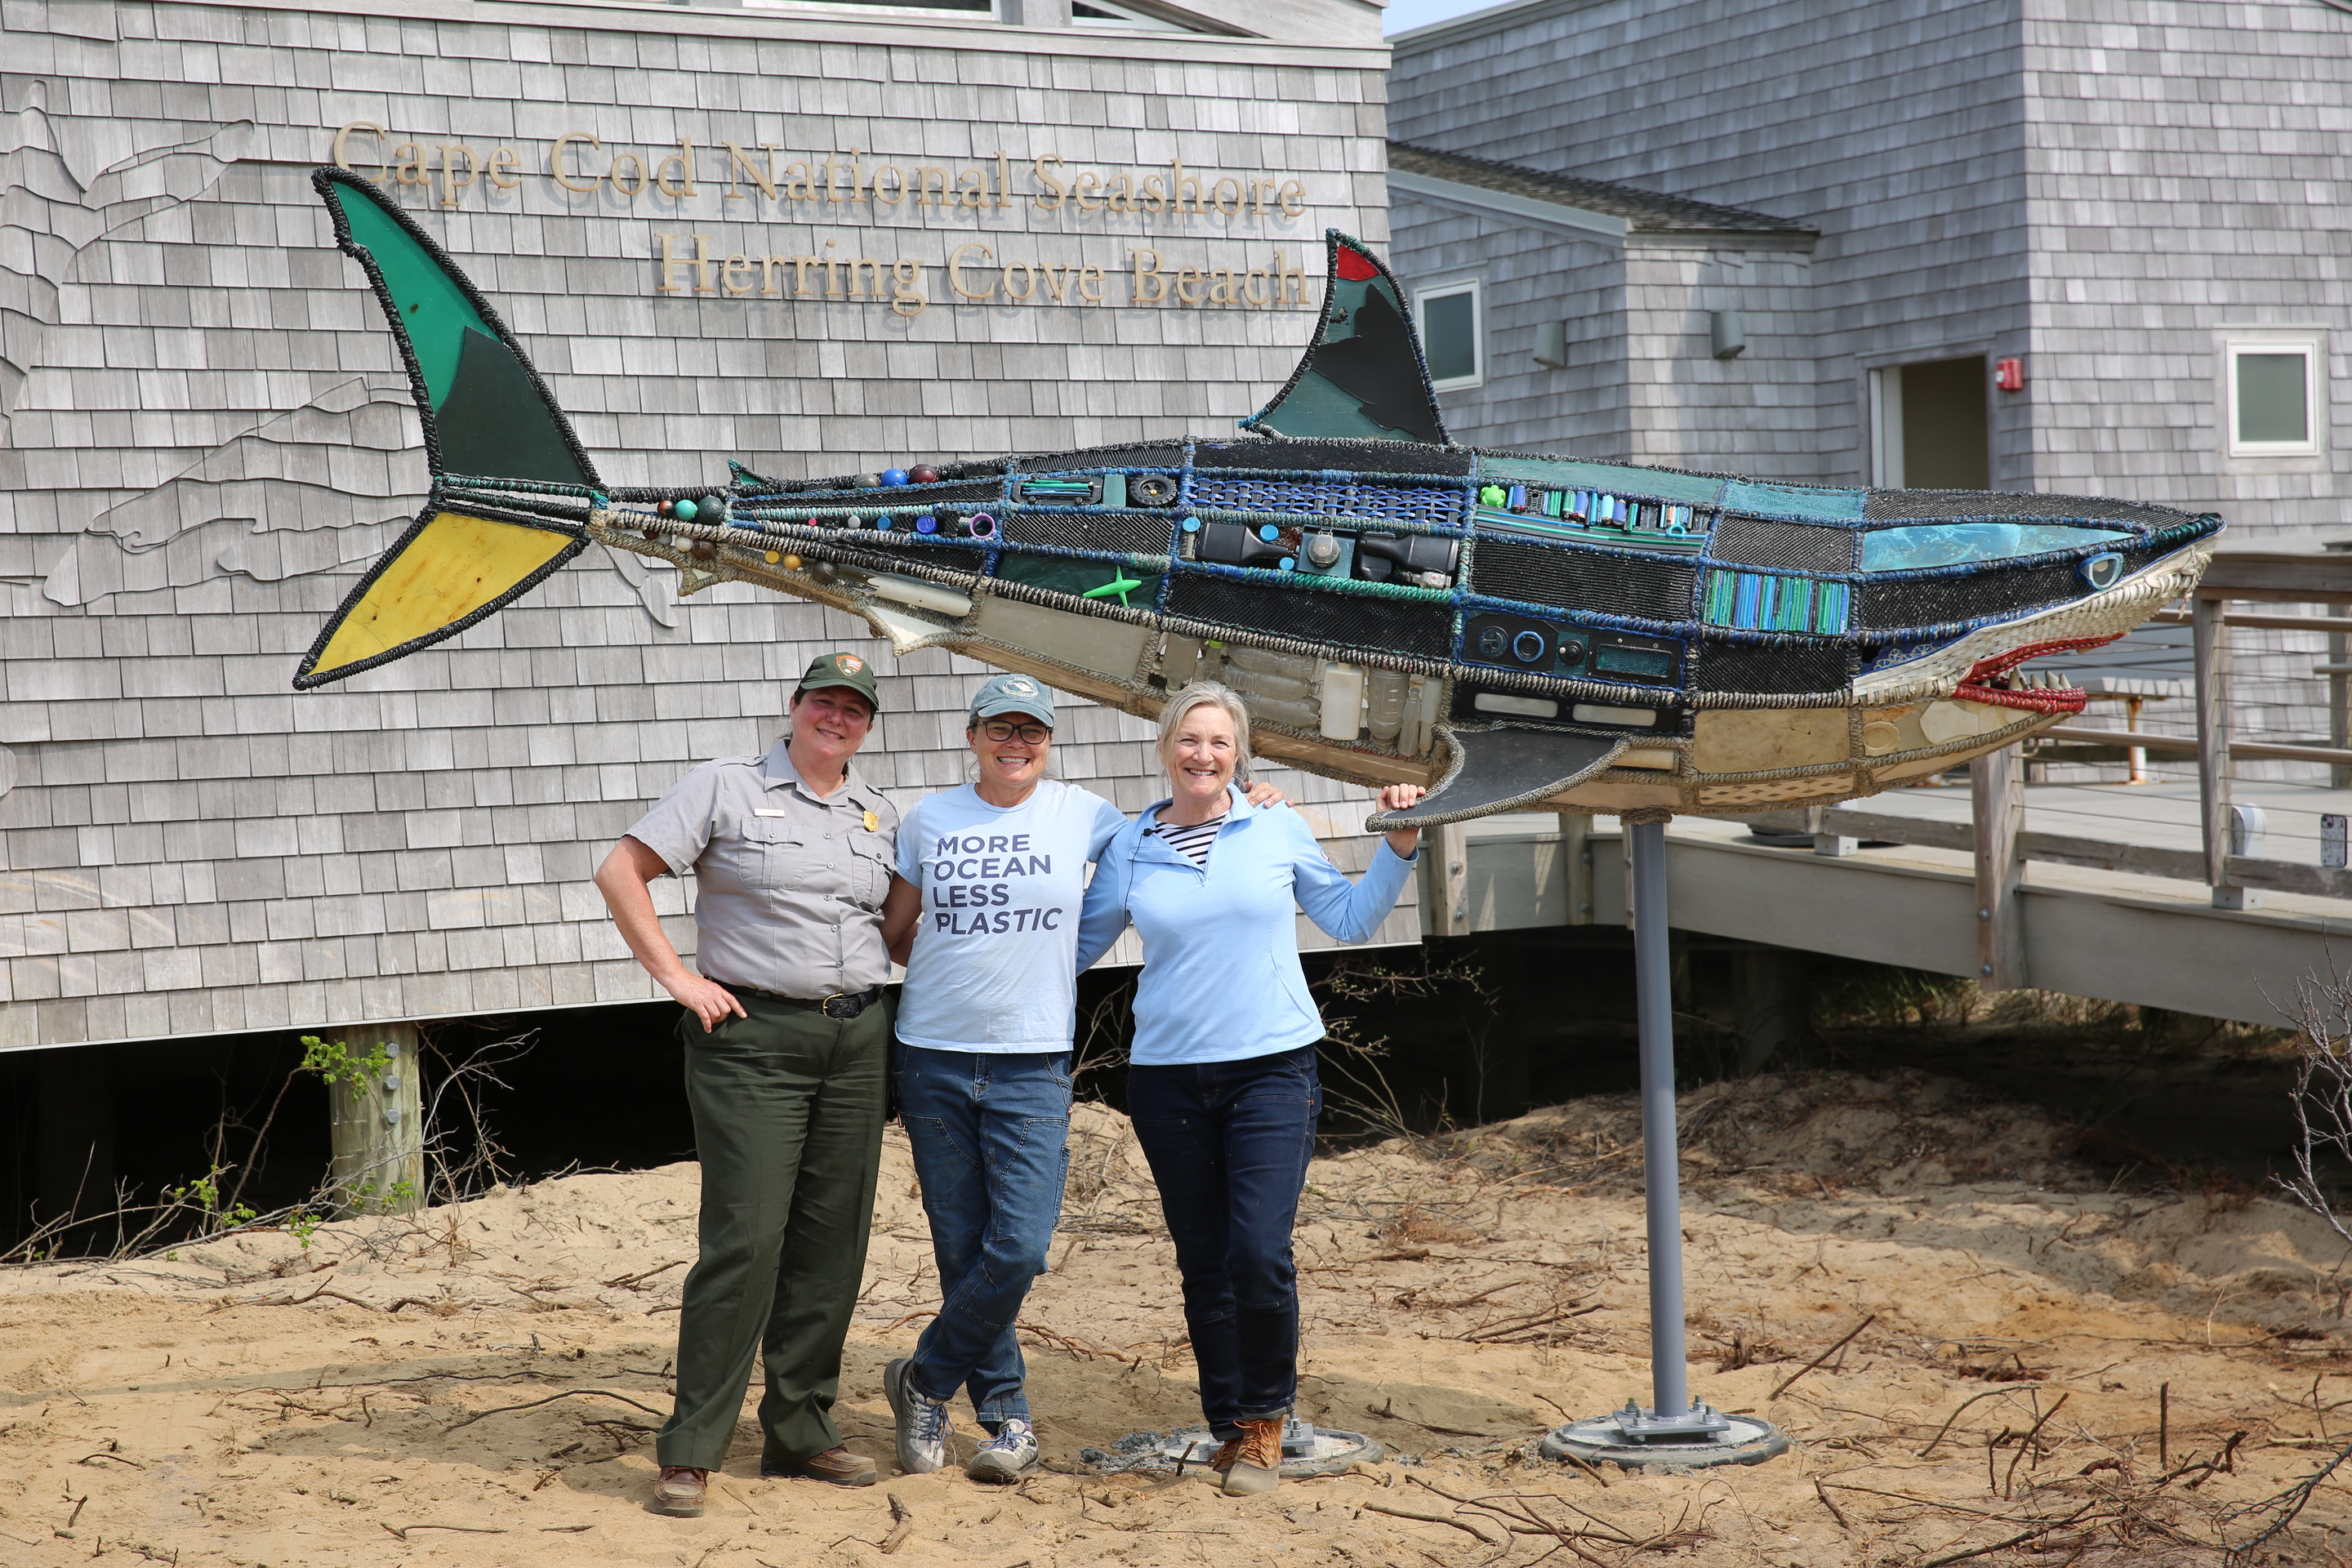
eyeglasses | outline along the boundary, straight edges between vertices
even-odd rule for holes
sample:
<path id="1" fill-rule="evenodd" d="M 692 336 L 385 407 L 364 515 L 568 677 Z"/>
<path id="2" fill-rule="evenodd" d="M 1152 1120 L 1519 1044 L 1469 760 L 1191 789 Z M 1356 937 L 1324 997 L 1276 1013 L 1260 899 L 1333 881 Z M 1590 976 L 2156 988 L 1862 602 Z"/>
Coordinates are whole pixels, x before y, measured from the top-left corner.
<path id="1" fill-rule="evenodd" d="M 1016 723 L 997 718 L 982 722 L 977 728 L 990 741 L 1002 743 L 1018 740 L 1024 743 L 1034 745 L 1047 742 L 1053 733 L 1051 728 L 1040 723 Z"/>

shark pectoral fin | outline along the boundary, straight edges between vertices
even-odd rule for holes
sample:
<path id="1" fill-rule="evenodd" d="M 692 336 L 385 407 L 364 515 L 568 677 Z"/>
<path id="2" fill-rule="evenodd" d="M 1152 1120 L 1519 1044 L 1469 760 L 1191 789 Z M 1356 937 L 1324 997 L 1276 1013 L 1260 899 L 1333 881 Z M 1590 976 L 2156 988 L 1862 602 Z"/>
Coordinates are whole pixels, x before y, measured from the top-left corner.
<path id="1" fill-rule="evenodd" d="M 1375 815 L 1366 822 L 1367 832 L 1443 825 L 1528 805 L 1569 788 L 1610 764 L 1628 743 L 1622 739 L 1498 726 L 1487 729 L 1447 731 L 1454 755 L 1453 766 L 1432 793 L 1407 810 Z"/>
<path id="2" fill-rule="evenodd" d="M 586 547 L 586 535 L 576 529 L 489 518 L 430 507 L 368 573 L 326 626 L 298 669 L 293 685 L 307 689 L 358 673 L 456 635 L 521 595 Z"/>
<path id="3" fill-rule="evenodd" d="M 1316 334 L 1286 384 L 1259 413 L 1241 422 L 1244 428 L 1261 428 L 1288 438 L 1348 437 L 1416 441 L 1442 445 L 1448 441 L 1410 310 L 1392 275 L 1362 244 L 1335 229 L 1327 231 L 1327 291 Z"/>

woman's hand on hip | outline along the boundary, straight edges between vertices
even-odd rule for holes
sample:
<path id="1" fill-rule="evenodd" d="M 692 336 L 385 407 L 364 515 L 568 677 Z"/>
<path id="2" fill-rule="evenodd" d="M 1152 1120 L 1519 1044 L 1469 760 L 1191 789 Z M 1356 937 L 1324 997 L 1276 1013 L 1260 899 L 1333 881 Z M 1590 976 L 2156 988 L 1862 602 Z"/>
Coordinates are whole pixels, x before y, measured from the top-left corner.
<path id="1" fill-rule="evenodd" d="M 690 972 L 682 973 L 662 982 L 676 1000 L 698 1016 L 707 1035 L 729 1016 L 749 1017 L 740 1000 L 723 985 Z"/>
<path id="2" fill-rule="evenodd" d="M 1376 796 L 1379 811 L 1385 813 L 1407 809 L 1419 803 L 1428 792 L 1421 786 L 1410 784 L 1391 784 L 1382 788 Z M 1417 829 L 1390 831 L 1385 837 L 1390 847 L 1400 858 L 1410 858 L 1416 853 L 1419 834 Z"/>

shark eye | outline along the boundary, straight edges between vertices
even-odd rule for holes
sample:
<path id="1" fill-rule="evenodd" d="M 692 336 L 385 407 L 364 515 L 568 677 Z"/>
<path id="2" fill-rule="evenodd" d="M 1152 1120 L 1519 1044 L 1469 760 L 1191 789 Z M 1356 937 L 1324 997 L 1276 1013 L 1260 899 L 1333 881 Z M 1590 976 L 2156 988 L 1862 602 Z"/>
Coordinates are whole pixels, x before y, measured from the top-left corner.
<path id="1" fill-rule="evenodd" d="M 1988 522 L 1919 525 L 1874 531 L 1863 535 L 1861 567 L 1865 572 L 1927 568 L 2032 555 L 2091 545 L 2118 542 L 2133 537 L 2131 531 L 2057 524 Z"/>
<path id="2" fill-rule="evenodd" d="M 2087 584 L 2095 590 L 2104 590 L 2111 587 L 2121 579 L 2126 565 L 2121 554 L 2110 552 L 2093 555 L 2080 563 L 2078 570 Z"/>

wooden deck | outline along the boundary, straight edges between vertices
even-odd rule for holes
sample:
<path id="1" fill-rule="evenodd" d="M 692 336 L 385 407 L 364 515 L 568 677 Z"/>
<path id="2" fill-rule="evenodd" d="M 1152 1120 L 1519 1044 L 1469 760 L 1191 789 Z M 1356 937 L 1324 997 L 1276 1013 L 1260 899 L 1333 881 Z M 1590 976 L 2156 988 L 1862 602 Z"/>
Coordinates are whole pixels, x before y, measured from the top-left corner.
<path id="1" fill-rule="evenodd" d="M 2025 847 L 2074 847 L 2110 866 L 2030 858 L 2018 899 L 2027 985 L 2270 1026 L 2285 1022 L 2301 978 L 2352 966 L 2352 900 L 2269 891 L 2252 910 L 2214 909 L 2203 876 L 2195 784 L 2028 786 Z M 1743 823 L 1678 817 L 1668 827 L 1670 923 L 1688 931 L 1958 975 L 1979 973 L 1979 920 L 1968 789 L 1898 791 L 1829 815 L 1828 824 L 1843 829 L 1874 818 L 1950 844 L 1909 843 L 1832 855 L 1764 846 Z M 1622 839 L 1613 818 L 1597 817 L 1584 832 L 1589 868 L 1563 847 L 1562 822 L 1552 815 L 1517 814 L 1465 825 L 1455 931 L 1528 929 L 1575 923 L 1622 923 L 1626 918 Z M 2270 822 L 2266 855 L 2305 854 L 2315 863 L 2320 811 L 2352 809 L 2352 793 L 2243 784 L 2239 798 L 2263 805 Z M 1429 930 L 1447 930 L 1438 900 L 1424 891 Z M 2111 868 L 2154 862 L 2177 874 Z"/>

